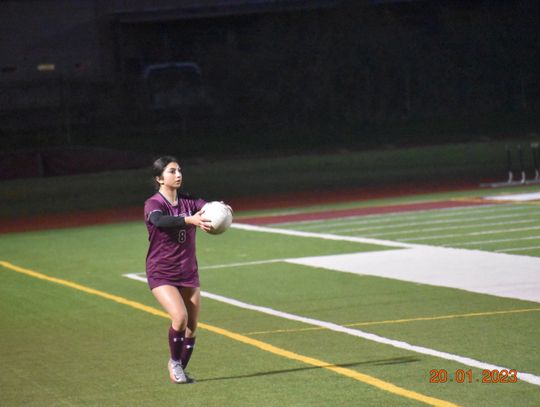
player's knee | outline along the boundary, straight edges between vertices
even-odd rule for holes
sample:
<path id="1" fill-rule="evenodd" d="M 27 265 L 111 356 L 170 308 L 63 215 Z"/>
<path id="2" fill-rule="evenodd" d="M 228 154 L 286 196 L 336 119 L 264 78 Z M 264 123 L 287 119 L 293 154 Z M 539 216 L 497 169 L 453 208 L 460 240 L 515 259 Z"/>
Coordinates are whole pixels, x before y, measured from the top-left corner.
<path id="1" fill-rule="evenodd" d="M 187 321 L 186 314 L 182 312 L 176 312 L 171 315 L 171 320 L 172 326 L 175 330 L 180 331 L 186 329 L 187 325 Z"/>

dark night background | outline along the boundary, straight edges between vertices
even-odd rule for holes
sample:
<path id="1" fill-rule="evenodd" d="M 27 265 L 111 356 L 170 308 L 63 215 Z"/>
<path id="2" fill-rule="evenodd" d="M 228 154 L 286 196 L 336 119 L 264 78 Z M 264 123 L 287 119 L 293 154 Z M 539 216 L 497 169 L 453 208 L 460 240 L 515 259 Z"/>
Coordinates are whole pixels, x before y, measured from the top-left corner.
<path id="1" fill-rule="evenodd" d="M 276 0 L 261 1 L 201 1 L 44 0 L 38 1 L 4 1 L 0 3 L 0 130 L 3 179 L 15 176 L 9 166 L 31 152 L 67 148 L 104 148 L 135 152 L 179 152 L 184 156 L 240 156 L 295 152 L 314 152 L 394 146 L 426 145 L 481 140 L 508 139 L 538 135 L 540 124 L 540 31 L 538 27 L 540 4 L 537 0 L 400 1 Z M 54 174 L 54 165 L 40 164 L 27 175 Z M 125 166 L 135 165 L 136 157 L 124 153 Z M 80 159 L 97 162 L 100 158 L 90 153 Z"/>

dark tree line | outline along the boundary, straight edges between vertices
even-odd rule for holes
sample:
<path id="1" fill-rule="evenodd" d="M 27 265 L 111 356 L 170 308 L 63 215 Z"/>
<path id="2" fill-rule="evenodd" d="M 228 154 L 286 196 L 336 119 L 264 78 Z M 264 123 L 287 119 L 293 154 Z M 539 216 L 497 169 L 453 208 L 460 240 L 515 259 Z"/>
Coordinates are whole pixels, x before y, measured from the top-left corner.
<path id="1" fill-rule="evenodd" d="M 256 147 L 273 144 L 282 147 L 290 144 L 300 146 L 332 143 L 394 143 L 423 132 L 418 141 L 435 141 L 441 131 L 454 132 L 502 132 L 501 123 L 520 124 L 519 131 L 537 131 L 540 124 L 540 31 L 537 18 L 540 14 L 540 2 L 533 0 L 450 0 L 402 2 L 376 5 L 373 1 L 346 0 L 333 7 L 294 11 L 120 24 L 103 20 L 102 42 L 106 48 L 115 52 L 116 76 L 108 83 L 76 83 L 68 79 L 60 81 L 61 104 L 56 113 L 47 113 L 39 123 L 42 127 L 51 118 L 57 121 L 61 141 L 99 143 L 103 141 L 134 145 L 140 140 L 163 135 L 164 146 L 175 135 L 180 134 L 183 147 L 201 145 L 196 140 L 218 140 L 213 145 L 247 149 L 249 143 Z M 194 61 L 200 65 L 208 103 L 198 114 L 181 109 L 168 115 L 145 110 L 145 94 L 140 75 L 146 65 L 169 61 Z M 13 142 L 36 142 L 36 137 L 24 139 L 16 134 Z M 52 139 L 40 129 L 39 138 Z M 39 117 L 32 110 L 27 117 Z M 228 143 L 218 144 L 225 136 Z"/>
<path id="2" fill-rule="evenodd" d="M 219 91 L 219 100 L 227 100 L 228 115 L 260 123 L 271 122 L 284 123 L 289 126 L 307 126 L 317 123 L 349 125 L 396 123 L 413 120 L 431 120 L 518 113 L 534 113 L 540 111 L 540 34 L 534 17 L 540 15 L 538 3 L 530 1 L 485 1 L 453 2 L 437 1 L 379 7 L 358 6 L 358 2 L 348 2 L 335 9 L 284 15 L 271 15 L 225 22 L 231 37 L 227 43 L 206 49 L 200 57 L 213 80 L 212 86 Z"/>

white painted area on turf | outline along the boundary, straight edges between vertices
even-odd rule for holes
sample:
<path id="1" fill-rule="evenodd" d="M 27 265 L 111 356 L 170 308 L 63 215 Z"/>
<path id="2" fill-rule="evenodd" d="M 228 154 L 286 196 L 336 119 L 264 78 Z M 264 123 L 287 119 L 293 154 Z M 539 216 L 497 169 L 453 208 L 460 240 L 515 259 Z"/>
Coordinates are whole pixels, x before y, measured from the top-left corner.
<path id="1" fill-rule="evenodd" d="M 540 192 L 536 192 L 534 193 L 511 194 L 509 195 L 500 195 L 490 196 L 484 197 L 484 199 L 491 200 L 504 201 L 508 201 L 523 202 L 540 200 Z"/>
<path id="2" fill-rule="evenodd" d="M 425 246 L 403 250 L 393 250 L 324 256 L 320 256 L 286 260 L 292 263 L 338 271 L 389 278 L 404 281 L 453 288 L 484 294 L 530 301 L 540 302 L 540 258 L 461 249 Z"/>
<path id="3" fill-rule="evenodd" d="M 474 359 L 432 349 L 421 346 L 413 345 L 403 341 L 395 340 L 360 330 L 346 327 L 333 323 L 300 316 L 272 309 L 268 307 L 258 306 L 201 290 L 201 296 L 225 303 L 233 306 L 258 312 L 323 328 L 336 332 L 343 333 L 382 344 L 409 351 L 436 357 L 447 360 L 455 361 L 464 365 L 481 369 L 495 370 L 499 371 L 512 369 L 487 363 Z M 519 372 L 517 375 L 520 380 L 536 385 L 540 385 L 540 377 L 529 373 Z M 146 282 L 146 278 L 138 274 L 125 274 L 124 276 L 140 281 Z"/>
<path id="4" fill-rule="evenodd" d="M 389 246 L 400 247 L 407 250 L 388 250 L 326 256 L 320 256 L 283 260 L 288 262 L 307 266 L 325 268 L 330 270 L 382 277 L 417 283 L 460 289 L 477 293 L 537 302 L 540 302 L 540 258 L 472 250 L 422 245 L 408 245 L 404 243 L 368 238 L 343 236 L 239 224 L 232 224 L 235 228 L 252 231 L 325 239 L 351 241 Z"/>

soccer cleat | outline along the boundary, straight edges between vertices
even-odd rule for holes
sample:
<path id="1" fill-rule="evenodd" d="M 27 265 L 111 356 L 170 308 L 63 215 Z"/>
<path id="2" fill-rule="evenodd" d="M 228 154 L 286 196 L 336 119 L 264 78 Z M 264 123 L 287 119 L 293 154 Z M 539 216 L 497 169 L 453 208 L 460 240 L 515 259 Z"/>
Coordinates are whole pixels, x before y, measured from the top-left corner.
<path id="1" fill-rule="evenodd" d="M 175 383 L 186 383 L 189 381 L 188 380 L 184 372 L 181 362 L 170 359 L 168 363 L 168 367 L 171 380 Z"/>

